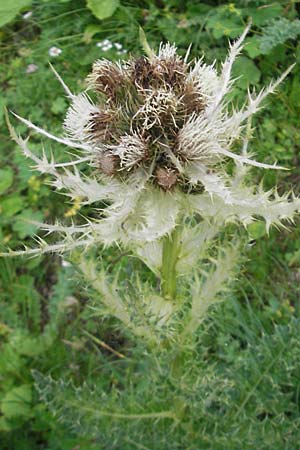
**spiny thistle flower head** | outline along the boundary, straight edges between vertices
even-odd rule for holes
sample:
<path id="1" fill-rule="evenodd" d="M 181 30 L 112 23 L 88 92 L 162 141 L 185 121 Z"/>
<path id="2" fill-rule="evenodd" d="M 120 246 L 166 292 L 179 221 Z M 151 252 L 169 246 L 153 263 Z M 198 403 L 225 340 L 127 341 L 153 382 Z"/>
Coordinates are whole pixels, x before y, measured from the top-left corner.
<path id="1" fill-rule="evenodd" d="M 88 78 L 89 91 L 96 93 L 97 101 L 93 104 L 86 93 L 75 97 L 65 119 L 65 129 L 71 140 L 89 145 L 89 153 L 93 164 L 99 172 L 127 182 L 133 172 L 142 170 L 148 174 L 148 183 L 165 190 L 170 190 L 176 187 L 180 190 L 186 190 L 191 182 L 189 175 L 189 168 L 193 162 L 200 161 L 210 167 L 219 163 L 223 156 L 216 148 L 216 143 L 227 143 L 230 138 L 230 133 L 220 127 L 223 117 L 221 113 L 211 125 L 205 118 L 205 111 L 212 105 L 214 96 L 218 90 L 218 79 L 213 68 L 209 68 L 199 61 L 193 65 L 178 55 L 176 46 L 168 44 L 161 44 L 157 55 L 144 56 L 114 63 L 107 60 L 96 61 Z M 214 76 L 215 86 L 211 87 Z"/>
<path id="2" fill-rule="evenodd" d="M 273 92 L 289 72 L 291 67 L 277 80 L 256 95 L 249 92 L 248 99 L 242 109 L 229 112 L 226 97 L 232 86 L 231 71 L 235 59 L 241 51 L 243 41 L 249 28 L 248 26 L 242 36 L 230 46 L 229 53 L 218 72 L 215 66 L 206 64 L 203 59 L 188 62 L 188 52 L 184 58 L 178 55 L 176 47 L 170 44 L 161 44 L 157 53 L 150 51 L 148 55 L 117 62 L 112 62 L 105 59 L 95 62 L 91 74 L 87 77 L 88 90 L 75 96 L 53 68 L 71 103 L 64 122 L 65 137 L 58 137 L 17 116 L 30 128 L 73 149 L 80 149 L 82 156 L 65 163 L 56 164 L 53 157 L 49 162 L 45 155 L 40 159 L 29 150 L 27 142 L 17 135 L 10 125 L 11 134 L 23 149 L 25 155 L 34 161 L 38 170 L 49 173 L 54 179 L 53 185 L 73 198 L 81 198 L 83 204 L 92 204 L 99 201 L 106 202 L 97 220 L 88 220 L 85 225 L 67 227 L 59 225 L 41 225 L 45 230 L 63 233 L 67 239 L 52 247 L 42 243 L 42 251 L 61 250 L 98 243 L 110 244 L 114 242 L 138 245 L 142 243 L 157 241 L 163 236 L 170 233 L 183 218 L 196 216 L 216 230 L 229 221 L 240 222 L 245 226 L 260 216 L 265 220 L 268 229 L 271 224 L 280 224 L 283 219 L 291 219 L 300 207 L 300 200 L 294 197 L 280 196 L 274 191 L 264 192 L 260 186 L 246 186 L 245 175 L 247 166 L 278 169 L 276 164 L 270 165 L 254 160 L 247 152 L 246 124 L 268 94 Z M 236 168 L 232 176 L 226 170 L 226 161 L 234 160 Z M 233 144 L 239 139 L 244 143 L 239 153 L 233 152 Z M 78 168 L 87 163 L 91 168 L 91 175 L 87 176 Z"/>

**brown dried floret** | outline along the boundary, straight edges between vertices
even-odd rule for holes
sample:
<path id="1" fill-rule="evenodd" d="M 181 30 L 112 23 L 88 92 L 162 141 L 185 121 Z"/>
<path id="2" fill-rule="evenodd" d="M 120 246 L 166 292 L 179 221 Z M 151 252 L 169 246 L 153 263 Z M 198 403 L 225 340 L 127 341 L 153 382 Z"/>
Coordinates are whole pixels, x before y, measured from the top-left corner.
<path id="1" fill-rule="evenodd" d="M 98 158 L 97 159 L 97 165 L 102 172 L 107 175 L 111 176 L 116 174 L 120 166 L 120 158 L 107 152 L 102 152 Z"/>
<path id="2" fill-rule="evenodd" d="M 176 169 L 165 167 L 158 167 L 155 172 L 155 176 L 157 184 L 163 189 L 165 190 L 169 190 L 174 187 L 177 182 L 178 178 L 178 172 Z"/>
<path id="3" fill-rule="evenodd" d="M 132 68 L 133 80 L 138 88 L 148 89 L 152 87 L 157 88 L 163 86 L 167 86 L 176 90 L 180 89 L 180 87 L 186 75 L 186 64 L 182 61 L 174 57 L 166 59 L 161 59 L 157 58 L 150 60 L 145 57 L 141 57 L 134 60 L 131 64 Z"/>
<path id="4" fill-rule="evenodd" d="M 89 138 L 94 142 L 104 142 L 110 140 L 115 136 L 118 118 L 118 110 L 108 110 L 100 110 L 99 113 L 94 114 L 90 120 L 88 125 L 89 133 Z"/>
<path id="5" fill-rule="evenodd" d="M 153 77 L 160 81 L 164 83 L 175 90 L 175 91 L 180 90 L 181 86 L 185 79 L 186 75 L 186 64 L 181 60 L 175 57 L 165 59 L 160 59 L 156 58 L 152 64 Z"/>
<path id="6" fill-rule="evenodd" d="M 141 87 L 145 89 L 149 88 L 152 76 L 152 72 L 151 65 L 148 59 L 148 58 L 142 56 L 138 58 L 131 61 L 133 82 L 135 83 L 137 87 Z"/>
<path id="7" fill-rule="evenodd" d="M 108 97 L 109 100 L 115 101 L 117 97 L 118 91 L 121 89 L 119 88 L 124 86 L 128 80 L 126 72 L 121 66 L 117 64 L 107 60 L 101 60 L 94 63 L 92 73 L 88 76 L 87 80 L 91 88 L 92 88 L 98 93 L 103 94 Z"/>
<path id="8" fill-rule="evenodd" d="M 199 91 L 192 82 L 185 82 L 184 85 L 182 97 L 182 102 L 184 105 L 186 114 L 189 115 L 193 113 L 197 113 L 197 114 L 204 110 L 205 106 L 205 102 L 203 97 L 200 95 Z"/>

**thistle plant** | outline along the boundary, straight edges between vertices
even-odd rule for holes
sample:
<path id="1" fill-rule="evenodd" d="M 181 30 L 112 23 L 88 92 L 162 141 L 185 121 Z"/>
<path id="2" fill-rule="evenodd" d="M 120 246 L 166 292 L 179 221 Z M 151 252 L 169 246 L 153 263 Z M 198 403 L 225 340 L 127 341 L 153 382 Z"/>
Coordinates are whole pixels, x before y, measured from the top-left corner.
<path id="1" fill-rule="evenodd" d="M 76 254 L 76 260 L 85 278 L 98 292 L 102 312 L 112 315 L 134 334 L 152 343 L 192 336 L 205 316 L 209 306 L 220 300 L 222 291 L 234 275 L 243 248 L 237 233 L 233 238 L 219 239 L 228 222 L 245 228 L 258 218 L 264 220 L 268 231 L 271 225 L 280 226 L 284 220 L 291 221 L 300 208 L 300 199 L 291 194 L 279 195 L 275 189 L 265 192 L 261 185 L 249 185 L 248 170 L 253 166 L 263 169 L 284 169 L 279 166 L 258 161 L 248 152 L 248 141 L 251 135 L 251 118 L 260 108 L 267 95 L 273 93 L 292 68 L 285 71 L 281 77 L 256 95 L 250 91 L 243 107 L 237 110 L 229 107 L 227 97 L 233 85 L 231 72 L 234 61 L 241 51 L 243 41 L 248 31 L 248 26 L 241 37 L 230 46 L 229 52 L 219 71 L 212 65 L 207 65 L 203 59 L 189 60 L 189 52 L 182 58 L 173 44 L 161 44 L 157 53 L 146 46 L 146 56 L 132 57 L 125 61 L 113 62 L 104 59 L 95 62 L 92 72 L 87 78 L 87 90 L 77 95 L 73 94 L 57 72 L 53 69 L 71 103 L 64 121 L 64 136 L 58 137 L 15 114 L 18 119 L 34 131 L 78 152 L 69 162 L 56 164 L 54 157 L 47 158 L 45 151 L 40 158 L 30 150 L 27 139 L 19 137 L 9 122 L 10 134 L 23 150 L 25 156 L 32 159 L 36 169 L 51 176 L 53 186 L 71 198 L 80 200 L 83 205 L 97 205 L 97 218 L 87 217 L 84 224 L 66 226 L 58 222 L 51 224 L 38 224 L 41 230 L 62 236 L 55 244 L 49 244 L 39 236 L 39 248 L 27 248 L 23 251 L 10 251 L 9 255 L 37 255 L 49 252 Z M 138 273 L 131 274 L 134 293 L 128 291 L 119 271 L 111 274 L 106 273 L 104 259 L 89 257 L 88 249 L 117 246 L 147 265 L 158 280 L 158 284 L 142 281 Z M 227 170 L 230 162 L 234 164 L 234 170 Z M 80 169 L 89 167 L 89 175 Z M 81 249 L 80 255 L 75 251 Z"/>

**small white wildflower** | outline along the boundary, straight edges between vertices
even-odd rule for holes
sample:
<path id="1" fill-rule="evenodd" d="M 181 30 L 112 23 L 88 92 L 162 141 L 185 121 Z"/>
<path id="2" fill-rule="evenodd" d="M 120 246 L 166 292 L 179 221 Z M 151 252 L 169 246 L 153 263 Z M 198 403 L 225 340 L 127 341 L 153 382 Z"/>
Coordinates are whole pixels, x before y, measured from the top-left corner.
<path id="1" fill-rule="evenodd" d="M 111 44 L 111 41 L 109 39 L 105 39 L 102 41 L 102 45 L 107 45 Z"/>
<path id="2" fill-rule="evenodd" d="M 29 74 L 36 72 L 38 70 L 38 66 L 35 64 L 29 64 L 26 69 L 26 73 Z"/>
<path id="3" fill-rule="evenodd" d="M 59 56 L 62 52 L 63 51 L 59 48 L 54 46 L 52 47 L 48 50 L 49 56 L 54 57 L 55 57 Z"/>
<path id="4" fill-rule="evenodd" d="M 114 43 L 114 47 L 118 50 L 120 51 L 122 48 L 122 44 L 118 43 Z"/>
<path id="5" fill-rule="evenodd" d="M 113 44 L 112 43 L 109 39 L 105 39 L 101 41 L 96 43 L 96 46 L 102 49 L 106 49 L 104 50 L 105 52 L 107 48 L 108 49 L 112 48 Z"/>
<path id="6" fill-rule="evenodd" d="M 32 11 L 28 11 L 28 12 L 22 15 L 22 16 L 24 20 L 28 20 L 32 15 L 33 13 Z"/>

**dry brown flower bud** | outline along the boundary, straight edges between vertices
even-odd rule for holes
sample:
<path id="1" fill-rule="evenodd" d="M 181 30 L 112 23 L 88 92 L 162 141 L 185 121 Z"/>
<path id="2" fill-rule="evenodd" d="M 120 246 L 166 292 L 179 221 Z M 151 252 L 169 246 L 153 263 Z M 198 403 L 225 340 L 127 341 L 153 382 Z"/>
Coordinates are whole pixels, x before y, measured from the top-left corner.
<path id="1" fill-rule="evenodd" d="M 99 166 L 101 171 L 106 175 L 107 175 L 111 176 L 116 174 L 119 168 L 119 164 L 120 160 L 118 156 L 103 152 L 97 160 L 97 162 Z"/>
<path id="2" fill-rule="evenodd" d="M 87 126 L 89 129 L 89 137 L 91 141 L 96 142 L 104 142 L 109 140 L 113 138 L 114 134 L 116 133 L 116 129 L 118 116 L 118 111 L 114 110 L 100 110 L 99 112 L 94 114 L 90 120 Z"/>
<path id="3" fill-rule="evenodd" d="M 165 190 L 170 190 L 177 182 L 178 177 L 178 173 L 176 170 L 166 167 L 160 167 L 156 169 L 155 175 L 156 179 L 159 186 Z"/>
<path id="4" fill-rule="evenodd" d="M 108 97 L 108 100 L 116 101 L 116 99 L 119 88 L 125 84 L 127 79 L 126 73 L 121 66 L 115 63 L 111 62 L 107 60 L 101 60 L 103 61 L 98 61 L 94 64 L 92 73 L 89 76 L 87 80 L 91 88 L 98 93 L 103 94 Z"/>

